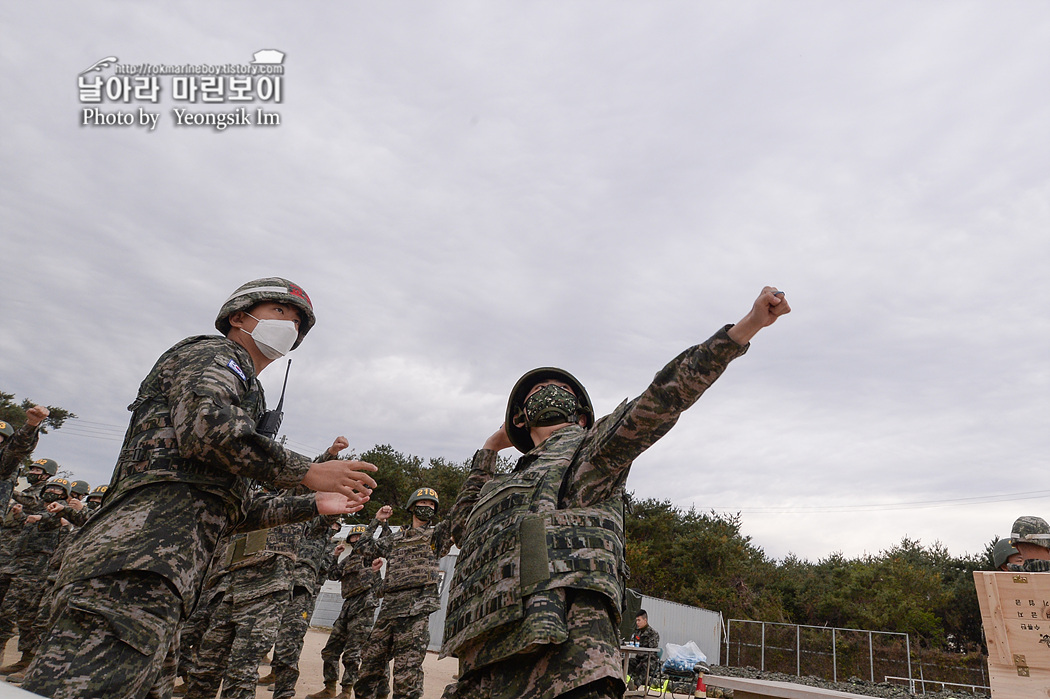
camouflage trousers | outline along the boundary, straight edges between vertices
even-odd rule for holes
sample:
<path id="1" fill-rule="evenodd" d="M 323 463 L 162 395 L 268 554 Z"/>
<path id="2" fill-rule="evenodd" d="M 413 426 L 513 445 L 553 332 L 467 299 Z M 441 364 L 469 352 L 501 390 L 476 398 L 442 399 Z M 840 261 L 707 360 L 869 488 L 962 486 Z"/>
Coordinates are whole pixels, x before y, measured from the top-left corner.
<path id="1" fill-rule="evenodd" d="M 46 577 L 35 575 L 23 575 L 14 577 L 0 607 L 0 627 L 4 628 L 0 636 L 0 646 L 4 646 L 10 638 L 16 625 L 19 637 L 18 648 L 19 652 L 33 654 L 39 638 L 34 628 L 38 610 L 47 586 Z"/>
<path id="2" fill-rule="evenodd" d="M 370 590 L 345 599 L 338 617 L 334 623 L 329 639 L 321 653 L 323 664 L 323 678 L 326 685 L 339 681 L 339 665 L 341 657 L 343 666 L 342 687 L 351 690 L 357 682 L 362 650 L 373 624 L 376 601 Z"/>
<path id="3" fill-rule="evenodd" d="M 212 699 L 222 683 L 223 687 L 222 699 L 254 699 L 259 665 L 264 655 L 274 645 L 283 608 L 289 600 L 290 591 L 286 589 L 250 599 L 233 601 L 230 593 L 224 594 L 216 608 L 196 653 L 193 667 L 187 675 L 187 699 Z"/>
<path id="4" fill-rule="evenodd" d="M 423 692 L 423 677 L 422 664 L 430 639 L 428 613 L 404 617 L 384 618 L 381 612 L 364 646 L 359 679 L 354 688 L 355 699 L 375 699 L 388 697 L 389 691 L 389 662 L 394 661 L 393 677 L 394 695 L 395 699 L 421 699 Z"/>
<path id="5" fill-rule="evenodd" d="M 163 576 L 139 571 L 125 571 L 74 582 L 57 589 L 48 636 L 42 639 L 34 659 L 27 671 L 23 689 L 54 699 L 83 699 L 101 697 L 108 699 L 130 699 L 144 696 L 151 688 L 159 674 L 182 612 L 182 599 Z"/>
<path id="6" fill-rule="evenodd" d="M 180 630 L 177 641 L 174 647 L 174 657 L 177 677 L 187 678 L 193 668 L 196 653 L 201 641 L 209 626 L 210 620 L 222 598 L 222 589 L 211 588 L 202 593 L 197 606 L 193 611 Z"/>
<path id="7" fill-rule="evenodd" d="M 26 642 L 25 652 L 34 654 L 40 641 L 46 634 L 49 627 L 57 576 L 48 578 L 44 585 L 44 589 L 34 619 L 30 636 Z M 21 636 L 19 646 L 22 646 Z"/>
<path id="8" fill-rule="evenodd" d="M 316 592 L 312 592 L 303 586 L 296 586 L 293 590 L 291 599 L 285 607 L 275 643 L 271 670 L 275 677 L 274 690 L 274 699 L 291 699 L 295 694 L 295 687 L 300 674 L 298 664 L 304 643 L 304 638 L 309 626 L 316 598 Z"/>

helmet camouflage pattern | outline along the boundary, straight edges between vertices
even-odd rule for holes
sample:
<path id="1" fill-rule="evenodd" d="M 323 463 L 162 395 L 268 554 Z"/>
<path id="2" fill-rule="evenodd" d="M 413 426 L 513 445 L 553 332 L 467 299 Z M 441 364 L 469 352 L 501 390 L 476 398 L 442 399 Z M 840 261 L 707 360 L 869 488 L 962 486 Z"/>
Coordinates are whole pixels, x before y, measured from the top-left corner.
<path id="1" fill-rule="evenodd" d="M 59 466 L 57 462 L 51 459 L 39 459 L 32 462 L 31 466 L 39 467 L 45 471 L 49 476 L 54 477 L 57 473 Z"/>
<path id="2" fill-rule="evenodd" d="M 1020 552 L 1014 547 L 1012 539 L 999 539 L 993 547 L 992 553 L 994 568 L 998 569 L 1007 561 L 1009 557 Z"/>
<path id="3" fill-rule="evenodd" d="M 5 421 L 0 421 L 0 436 L 3 436 L 5 438 L 9 438 L 14 435 L 14 430 L 13 426 L 9 423 Z"/>
<path id="4" fill-rule="evenodd" d="M 254 280 L 242 285 L 225 301 L 216 318 L 215 327 L 222 335 L 227 335 L 232 327 L 228 320 L 231 315 L 239 311 L 247 311 L 257 304 L 268 301 L 293 305 L 300 311 L 301 317 L 298 337 L 292 348 L 297 348 L 316 320 L 310 298 L 301 287 L 283 278 L 273 277 Z"/>
<path id="5" fill-rule="evenodd" d="M 76 480 L 71 483 L 70 489 L 72 494 L 83 496 L 87 495 L 90 491 L 90 486 L 86 481 L 80 480 Z"/>
<path id="6" fill-rule="evenodd" d="M 62 489 L 66 498 L 70 497 L 71 485 L 70 481 L 64 478 L 52 478 L 45 483 L 44 490 L 54 487 L 58 487 Z"/>
<path id="7" fill-rule="evenodd" d="M 435 510 L 439 502 L 437 491 L 431 488 L 425 487 L 421 487 L 414 491 L 408 500 L 404 508 L 408 510 L 416 503 L 422 500 L 432 500 L 435 504 Z"/>
<path id="8" fill-rule="evenodd" d="M 1046 547 L 1050 546 L 1050 525 L 1043 518 L 1035 516 L 1023 516 L 1016 519 L 1012 527 L 1010 538 L 1021 542 L 1030 543 Z"/>
<path id="9" fill-rule="evenodd" d="M 549 380 L 559 381 L 570 386 L 576 396 L 578 415 L 586 418 L 584 427 L 593 426 L 594 418 L 593 406 L 585 388 L 575 377 L 566 371 L 553 367 L 541 367 L 528 372 L 518 380 L 511 392 L 506 411 L 505 428 L 512 444 L 525 454 L 535 447 L 528 425 L 523 424 L 525 398 L 533 387 L 542 382 Z"/>

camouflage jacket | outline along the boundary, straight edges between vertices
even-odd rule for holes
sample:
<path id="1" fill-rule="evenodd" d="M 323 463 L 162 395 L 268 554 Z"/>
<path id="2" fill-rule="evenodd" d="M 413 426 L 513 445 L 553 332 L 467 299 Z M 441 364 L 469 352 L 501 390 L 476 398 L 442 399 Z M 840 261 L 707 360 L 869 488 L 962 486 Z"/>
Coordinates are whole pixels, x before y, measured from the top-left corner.
<path id="1" fill-rule="evenodd" d="M 20 513 L 16 514 L 9 510 L 0 521 L 0 566 L 4 565 L 8 560 L 13 546 L 18 537 L 24 522 L 25 517 L 24 513 Z"/>
<path id="2" fill-rule="evenodd" d="M 302 587 L 311 595 L 317 594 L 333 563 L 333 553 L 335 545 L 331 540 L 332 531 L 330 518 L 321 516 L 308 524 L 305 534 L 300 541 L 297 553 L 297 560 L 293 574 L 293 589 Z"/>
<path id="3" fill-rule="evenodd" d="M 47 577 L 49 559 L 70 529 L 61 524 L 61 517 L 45 513 L 39 521 L 25 524 L 11 548 L 11 557 L 3 569 L 4 572 L 24 577 L 34 577 L 42 580 Z"/>
<path id="4" fill-rule="evenodd" d="M 0 514 L 6 512 L 7 505 L 16 484 L 20 463 L 33 452 L 37 444 L 39 436 L 39 426 L 34 427 L 24 423 L 9 439 L 0 444 Z"/>
<path id="5" fill-rule="evenodd" d="M 634 633 L 629 640 L 638 643 L 639 647 L 650 648 L 659 648 L 660 644 L 659 641 L 660 637 L 658 632 L 652 626 L 648 625 L 640 630 L 636 629 Z"/>
<path id="6" fill-rule="evenodd" d="M 439 587 L 439 560 L 450 551 L 452 543 L 450 527 L 446 520 L 435 525 L 418 528 L 405 527 L 396 532 L 386 534 L 375 540 L 375 546 L 380 556 L 387 559 L 386 574 L 380 589 L 383 600 L 379 618 L 392 618 L 428 614 L 440 608 Z M 371 531 L 367 530 L 362 539 L 370 538 Z M 384 530 L 390 531 L 384 523 Z"/>
<path id="7" fill-rule="evenodd" d="M 590 563 L 574 573 L 575 563 L 558 553 L 562 547 L 572 547 L 572 528 L 579 527 L 592 531 L 601 545 L 588 549 L 598 555 L 617 525 L 608 516 L 622 507 L 623 488 L 633 460 L 664 435 L 724 371 L 729 362 L 748 350 L 729 339 L 726 326 L 707 341 L 683 352 L 657 373 L 652 383 L 642 394 L 585 429 L 577 425 L 565 426 L 520 459 L 512 473 L 495 476 L 496 452 L 482 449 L 476 454 L 467 481 L 449 516 L 454 538 L 461 548 L 451 586 L 442 655 L 457 654 L 463 673 L 550 644 L 563 643 L 568 636 L 564 619 L 565 609 L 551 596 L 549 604 L 533 604 L 533 596 L 546 598 L 560 589 L 553 584 L 596 591 L 610 598 L 604 607 L 617 617 L 619 610 L 611 608 L 615 593 L 609 589 L 610 563 Z M 548 540 L 549 555 L 544 572 L 542 556 L 519 560 L 513 551 L 495 551 L 497 566 L 486 565 L 479 553 L 507 527 L 522 527 L 521 539 Z M 594 672 L 615 676 L 619 673 L 613 637 L 605 663 Z M 502 504 L 509 508 L 498 516 L 484 505 L 501 491 L 506 491 Z M 555 467 L 557 483 L 549 483 L 547 466 Z M 565 692 L 575 687 L 574 681 L 565 680 Z M 536 498 L 542 491 L 556 496 Z"/>
<path id="8" fill-rule="evenodd" d="M 341 582 L 341 596 L 345 599 L 367 592 L 377 592 L 382 581 L 380 575 L 372 570 L 371 564 L 374 557 L 371 547 L 362 546 L 360 540 L 344 557 L 333 565 L 328 574 L 328 579 Z"/>
<path id="9" fill-rule="evenodd" d="M 47 484 L 46 480 L 29 486 L 21 491 L 12 491 L 10 495 L 12 500 L 23 506 L 23 510 L 25 514 L 39 514 L 45 512 L 47 503 L 43 501 L 41 496 L 44 489 Z"/>
<path id="10" fill-rule="evenodd" d="M 220 537 L 236 528 L 249 530 L 309 519 L 317 515 L 313 495 L 281 500 L 273 497 L 249 497 L 252 479 L 279 489 L 298 485 L 310 467 L 310 460 L 255 432 L 255 426 L 265 407 L 263 390 L 256 377 L 250 356 L 243 347 L 220 336 L 198 336 L 182 341 L 163 354 L 141 384 L 137 398 L 129 407 L 133 414 L 103 505 L 76 535 L 60 573 L 59 584 L 129 570 L 153 572 L 167 578 L 181 595 L 187 615 L 192 609 Z"/>

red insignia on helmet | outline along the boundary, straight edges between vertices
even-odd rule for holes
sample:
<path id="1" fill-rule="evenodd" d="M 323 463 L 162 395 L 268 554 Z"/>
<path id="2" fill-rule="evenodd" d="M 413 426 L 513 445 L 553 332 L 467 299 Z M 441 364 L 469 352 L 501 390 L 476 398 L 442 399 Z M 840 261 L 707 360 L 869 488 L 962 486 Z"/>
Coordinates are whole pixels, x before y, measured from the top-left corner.
<path id="1" fill-rule="evenodd" d="M 304 299 L 308 305 L 312 308 L 312 303 L 309 297 L 304 290 L 300 287 L 294 284 L 289 284 L 289 293 L 294 296 Z"/>

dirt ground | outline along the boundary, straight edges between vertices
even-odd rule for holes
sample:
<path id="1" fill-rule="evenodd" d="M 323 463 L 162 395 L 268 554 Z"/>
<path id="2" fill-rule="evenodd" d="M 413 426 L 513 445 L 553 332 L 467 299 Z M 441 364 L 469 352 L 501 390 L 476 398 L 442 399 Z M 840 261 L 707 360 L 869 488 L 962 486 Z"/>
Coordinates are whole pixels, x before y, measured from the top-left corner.
<path id="1" fill-rule="evenodd" d="M 301 674 L 296 688 L 296 697 L 301 698 L 323 688 L 322 671 L 320 652 L 329 637 L 327 630 L 311 628 L 305 637 L 304 648 L 299 665 Z M 423 664 L 425 682 L 423 699 L 439 699 L 445 687 L 452 679 L 458 668 L 457 662 L 453 657 L 439 660 L 436 653 L 428 653 Z M 13 639 L 7 645 L 4 653 L 3 664 L 13 663 L 21 656 L 16 652 L 17 642 Z M 258 687 L 256 694 L 257 699 L 272 699 L 273 694 L 264 687 Z M 269 670 L 268 666 L 262 666 L 260 674 L 266 674 Z"/>

